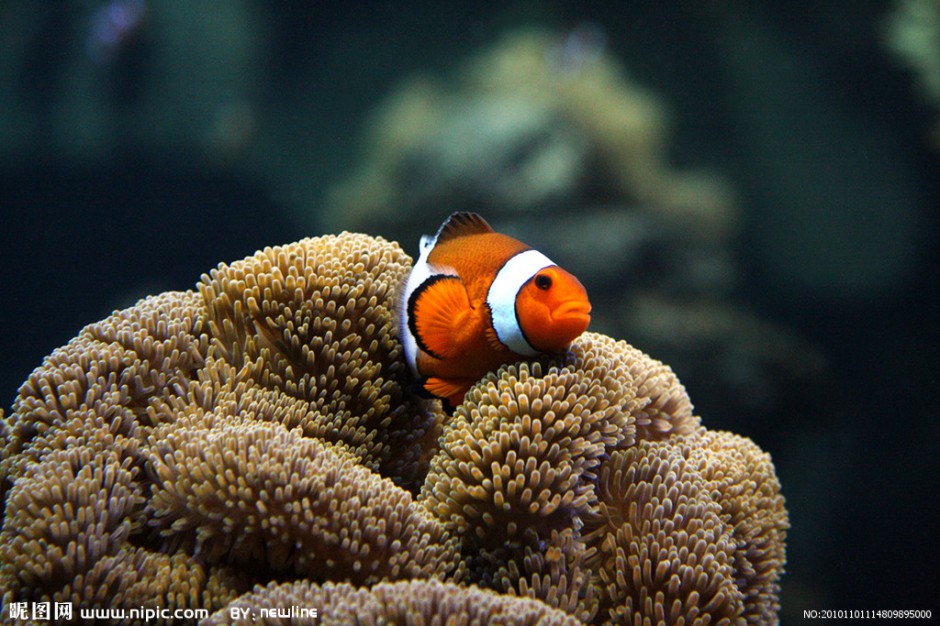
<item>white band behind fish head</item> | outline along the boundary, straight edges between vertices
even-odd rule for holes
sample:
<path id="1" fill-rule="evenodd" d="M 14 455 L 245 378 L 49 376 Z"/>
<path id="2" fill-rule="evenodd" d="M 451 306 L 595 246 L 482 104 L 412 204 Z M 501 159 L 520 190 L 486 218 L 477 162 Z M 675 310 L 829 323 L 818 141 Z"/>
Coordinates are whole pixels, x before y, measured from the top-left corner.
<path id="1" fill-rule="evenodd" d="M 404 287 L 399 305 L 399 321 L 400 335 L 403 345 L 405 359 L 413 374 L 417 374 L 417 360 L 418 348 L 417 341 L 411 331 L 408 321 L 409 317 L 408 304 L 410 298 L 414 291 L 434 273 L 434 269 L 428 264 L 428 257 L 436 242 L 436 237 L 425 235 L 420 238 L 420 252 L 419 257 L 415 262 Z"/>
<path id="2" fill-rule="evenodd" d="M 539 271 L 556 264 L 537 250 L 527 250 L 510 258 L 497 273 L 487 293 L 487 303 L 492 314 L 493 327 L 500 342 L 513 352 L 526 356 L 533 356 L 540 353 L 526 339 L 517 319 L 516 310 L 516 297 L 522 286 Z"/>

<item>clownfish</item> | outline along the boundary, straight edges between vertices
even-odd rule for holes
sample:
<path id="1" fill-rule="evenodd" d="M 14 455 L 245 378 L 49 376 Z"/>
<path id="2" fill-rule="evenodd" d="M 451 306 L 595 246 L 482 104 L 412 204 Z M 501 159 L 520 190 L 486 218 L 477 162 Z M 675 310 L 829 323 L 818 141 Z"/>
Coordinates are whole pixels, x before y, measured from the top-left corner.
<path id="1" fill-rule="evenodd" d="M 462 402 L 465 394 L 479 379 L 500 366 L 540 354 L 561 352 L 589 326 L 591 307 L 585 288 L 573 275 L 558 266 L 543 254 L 512 237 L 497 233 L 476 213 L 458 212 L 448 217 L 433 238 L 426 235 L 421 238 L 420 255 L 406 282 L 400 306 L 400 329 L 406 361 L 424 390 L 455 407 Z"/>

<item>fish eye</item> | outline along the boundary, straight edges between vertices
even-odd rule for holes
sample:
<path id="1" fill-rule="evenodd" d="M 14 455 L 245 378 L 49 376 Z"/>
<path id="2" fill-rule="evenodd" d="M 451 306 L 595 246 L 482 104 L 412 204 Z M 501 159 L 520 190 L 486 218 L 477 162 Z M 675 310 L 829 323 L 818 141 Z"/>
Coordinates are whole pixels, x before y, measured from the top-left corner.
<path id="1" fill-rule="evenodd" d="M 552 285 L 552 281 L 551 277 L 546 274 L 536 274 L 534 281 L 536 287 L 541 290 L 548 290 Z"/>

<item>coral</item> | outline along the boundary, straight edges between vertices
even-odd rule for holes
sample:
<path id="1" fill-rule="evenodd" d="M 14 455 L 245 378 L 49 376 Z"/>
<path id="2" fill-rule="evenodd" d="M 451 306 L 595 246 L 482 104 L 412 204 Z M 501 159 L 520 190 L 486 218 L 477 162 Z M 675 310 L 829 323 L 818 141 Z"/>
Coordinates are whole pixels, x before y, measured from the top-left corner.
<path id="1" fill-rule="evenodd" d="M 770 456 L 758 448 L 751 440 L 732 433 L 702 429 L 694 445 L 687 446 L 689 463 L 698 471 L 720 506 L 722 521 L 730 530 L 734 546 L 734 562 L 736 574 L 736 583 L 744 595 L 745 606 L 744 615 L 750 623 L 761 624 L 773 620 L 779 610 L 779 581 L 785 561 L 785 537 L 789 523 L 784 501 Z"/>
<path id="2" fill-rule="evenodd" d="M 214 564 L 223 560 L 251 566 L 262 564 L 274 571 L 286 570 L 319 581 L 343 577 L 363 584 L 416 577 L 445 576 L 457 569 L 456 549 L 438 521 L 413 504 L 412 495 L 358 463 L 354 455 L 325 441 L 303 437 L 299 429 L 289 431 L 279 424 L 258 421 L 248 412 L 241 417 L 209 415 L 193 420 L 183 417 L 150 435 L 149 464 L 155 476 L 150 508 L 163 535 L 194 534 L 195 554 Z"/>
<path id="3" fill-rule="evenodd" d="M 583 576 L 579 543 L 570 533 L 597 505 L 596 485 L 598 464 L 615 451 L 633 446 L 636 439 L 655 439 L 692 432 L 697 425 L 687 394 L 670 369 L 627 344 L 596 333 L 586 333 L 572 344 L 567 364 L 522 363 L 501 368 L 471 390 L 442 435 L 440 453 L 434 457 L 421 497 L 447 527 L 461 536 L 471 580 L 506 591 L 513 589 L 572 608 L 577 605 L 578 594 L 588 591 L 578 577 Z M 564 579 L 550 585 L 537 582 L 547 571 L 549 553 L 557 553 L 553 567 L 564 571 Z M 589 617 L 591 601 L 587 598 L 576 614 Z"/>
<path id="4" fill-rule="evenodd" d="M 586 332 L 562 355 L 507 365 L 479 380 L 452 416 L 413 394 L 395 323 L 398 289 L 411 261 L 394 243 L 346 232 L 272 248 L 204 275 L 196 290 L 155 295 L 86 328 L 33 372 L 1 424 L 0 472 L 5 508 L 0 538 L 0 586 L 3 602 L 72 601 L 76 608 L 158 606 L 217 610 L 213 624 L 233 619 L 223 608 L 310 605 L 327 620 L 429 621 L 442 616 L 471 623 L 640 623 L 644 619 L 774 622 L 788 520 L 770 458 L 744 437 L 703 429 L 683 386 L 669 367 L 622 341 Z"/>
<path id="5" fill-rule="evenodd" d="M 103 448 L 123 447 L 130 456 L 144 432 L 160 419 L 159 414 L 151 409 L 165 399 L 182 393 L 203 362 L 208 349 L 208 337 L 202 333 L 203 321 L 198 294 L 190 292 L 169 292 L 139 301 L 134 307 L 115 313 L 103 321 L 87 326 L 71 341 L 48 356 L 21 387 L 9 419 L 11 433 L 6 437 L 2 471 L 11 480 L 15 480 L 27 460 L 38 461 L 46 452 L 97 439 Z"/>
<path id="6" fill-rule="evenodd" d="M 83 445 L 49 453 L 40 463 L 33 463 L 13 485 L 8 498 L 3 530 L 1 569 L 5 588 L 21 589 L 37 596 L 90 571 L 96 562 L 106 557 L 113 557 L 121 550 L 133 530 L 141 526 L 144 497 L 140 485 L 135 483 L 135 470 L 115 453 L 104 451 L 93 452 Z"/>
<path id="7" fill-rule="evenodd" d="M 655 359 L 623 341 L 618 341 L 603 335 L 588 332 L 571 348 L 574 355 L 581 355 L 584 350 L 579 369 L 584 370 L 593 370 L 598 367 L 611 367 L 609 363 L 616 363 L 620 377 L 630 381 L 636 397 L 636 404 L 630 411 L 635 420 L 636 437 L 639 441 L 666 438 L 674 434 L 690 434 L 698 427 L 699 419 L 693 415 L 693 407 L 687 392 L 670 367 Z"/>
<path id="8" fill-rule="evenodd" d="M 4 445 L 0 445 L 0 503 L 5 502 L 7 489 L 11 485 L 7 478 L 8 469 L 6 459 L 8 453 L 6 443 L 11 441 L 10 428 L 5 415 L 4 410 L 0 407 L 0 441 L 4 442 Z"/>
<path id="9" fill-rule="evenodd" d="M 663 620 L 671 624 L 683 619 L 695 624 L 731 624 L 743 613 L 742 594 L 735 585 L 733 563 L 733 542 L 721 520 L 719 506 L 710 496 L 705 482 L 687 467 L 680 448 L 668 442 L 641 442 L 635 448 L 614 453 L 603 467 L 598 485 L 599 497 L 596 520 L 587 524 L 586 541 L 597 550 L 592 556 L 593 571 L 601 591 L 600 614 L 615 623 L 640 623 L 644 620 Z"/>
<path id="10" fill-rule="evenodd" d="M 421 437 L 433 427 L 434 417 L 423 403 L 404 393 L 406 369 L 395 333 L 396 292 L 410 269 L 410 259 L 397 245 L 363 235 L 347 234 L 305 240 L 285 246 L 268 248 L 240 262 L 219 267 L 203 277 L 199 287 L 208 308 L 208 324 L 217 353 L 232 364 L 258 363 L 257 379 L 289 395 L 308 402 L 315 416 L 304 423 L 305 434 L 350 444 L 368 467 L 394 475 L 407 484 L 420 463 Z"/>
<path id="11" fill-rule="evenodd" d="M 782 496 L 768 456 L 747 439 L 729 433 L 700 430 L 693 437 L 641 442 L 634 448 L 613 453 L 604 463 L 598 483 L 599 504 L 585 526 L 585 541 L 595 549 L 588 561 L 600 592 L 600 613 L 615 623 L 635 623 L 641 616 L 648 618 L 663 614 L 670 623 L 684 617 L 690 623 L 735 623 L 741 619 L 758 625 L 776 621 L 778 585 L 785 561 L 784 546 L 788 522 Z"/>
<path id="12" fill-rule="evenodd" d="M 317 623 L 326 626 L 357 623 L 426 624 L 439 623 L 477 625 L 535 626 L 574 625 L 582 623 L 564 613 L 533 600 L 502 595 L 472 587 L 464 587 L 432 580 L 384 583 L 368 588 L 357 588 L 351 585 L 329 583 L 318 585 L 302 582 L 287 584 L 272 584 L 242 596 L 214 614 L 204 623 L 210 626 L 239 623 L 231 618 L 230 610 L 234 608 L 248 609 L 256 613 L 266 609 L 283 609 L 290 607 L 317 609 Z M 274 618 L 263 618 L 249 623 L 264 624 L 279 624 L 287 622 Z"/>
<path id="13" fill-rule="evenodd" d="M 172 555 L 155 553 L 132 545 L 130 538 L 144 523 L 144 488 L 136 479 L 136 468 L 118 452 L 79 445 L 53 451 L 29 466 L 10 491 L 0 541 L 0 586 L 4 591 L 4 604 L 23 600 L 72 602 L 74 610 L 97 607 L 132 608 L 157 604 L 169 607 L 218 607 L 233 598 L 244 585 L 237 574 L 221 568 L 207 568 L 183 553 Z"/>

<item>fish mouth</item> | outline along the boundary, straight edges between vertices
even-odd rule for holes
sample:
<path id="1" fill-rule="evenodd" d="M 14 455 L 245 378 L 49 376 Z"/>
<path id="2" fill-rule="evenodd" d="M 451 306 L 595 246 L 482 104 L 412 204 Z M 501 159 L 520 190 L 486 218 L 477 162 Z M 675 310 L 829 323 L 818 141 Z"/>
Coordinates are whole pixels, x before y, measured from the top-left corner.
<path id="1" fill-rule="evenodd" d="M 592 308 L 589 302 L 576 300 L 564 303 L 557 307 L 552 315 L 553 319 L 559 320 L 580 319 L 585 319 L 589 320 Z"/>

